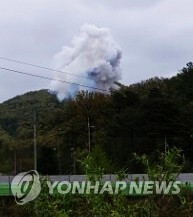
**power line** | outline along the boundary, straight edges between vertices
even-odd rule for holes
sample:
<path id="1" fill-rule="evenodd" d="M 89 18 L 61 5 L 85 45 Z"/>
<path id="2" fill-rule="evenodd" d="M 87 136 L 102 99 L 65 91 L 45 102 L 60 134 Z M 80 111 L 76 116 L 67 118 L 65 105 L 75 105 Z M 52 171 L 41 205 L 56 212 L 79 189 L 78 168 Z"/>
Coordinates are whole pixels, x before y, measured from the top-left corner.
<path id="1" fill-rule="evenodd" d="M 32 74 L 31 73 L 23 72 L 17 70 L 1 67 L 0 68 L 0 69 L 16 73 L 25 75 L 33 77 L 37 77 L 38 78 L 52 81 L 56 81 L 62 83 L 66 83 L 75 85 L 84 87 L 97 90 L 101 91 L 108 92 L 109 90 L 99 88 L 91 86 L 81 84 L 67 81 L 63 80 L 56 79 L 44 76 Z"/>
<path id="2" fill-rule="evenodd" d="M 84 76 L 78 75 L 71 73 L 55 69 L 54 69 L 47 67 L 34 64 L 25 62 L 23 61 L 16 60 L 8 58 L 2 57 L 0 57 L 1 60 L 5 60 L 11 62 L 13 62 L 25 65 L 32 66 L 38 68 L 45 69 L 50 71 L 57 72 L 64 74 L 68 74 L 69 75 L 78 77 L 90 80 L 92 79 Z"/>

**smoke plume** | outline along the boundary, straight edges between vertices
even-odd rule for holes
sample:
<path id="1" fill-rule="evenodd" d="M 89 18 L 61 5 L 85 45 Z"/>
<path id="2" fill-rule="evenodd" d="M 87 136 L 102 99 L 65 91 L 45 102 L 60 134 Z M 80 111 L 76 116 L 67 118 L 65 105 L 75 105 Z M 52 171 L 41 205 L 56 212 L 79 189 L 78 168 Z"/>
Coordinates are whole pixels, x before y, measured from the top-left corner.
<path id="1" fill-rule="evenodd" d="M 63 46 L 62 51 L 55 55 L 54 60 L 54 66 L 57 70 L 69 73 L 69 74 L 58 72 L 55 75 L 55 79 L 59 80 L 63 80 L 81 85 L 70 84 L 68 83 L 61 83 L 54 80 L 51 84 L 51 89 L 57 92 L 60 100 L 70 95 L 74 95 L 77 91 L 86 89 L 100 91 L 107 90 L 110 88 L 115 88 L 114 82 L 120 80 L 120 67 L 121 51 L 118 45 L 114 41 L 111 36 L 110 31 L 106 28 L 99 28 L 93 25 L 88 24 L 84 24 L 80 30 L 80 34 L 72 39 L 72 46 Z M 97 89 L 90 89 L 85 86 L 93 87 Z"/>

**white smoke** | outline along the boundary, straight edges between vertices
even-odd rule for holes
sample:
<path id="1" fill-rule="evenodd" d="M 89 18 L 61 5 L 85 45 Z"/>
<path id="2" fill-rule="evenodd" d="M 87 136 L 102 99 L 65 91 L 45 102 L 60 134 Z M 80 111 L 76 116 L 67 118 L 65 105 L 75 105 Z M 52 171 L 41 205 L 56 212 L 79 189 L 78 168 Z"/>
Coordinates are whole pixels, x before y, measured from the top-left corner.
<path id="1" fill-rule="evenodd" d="M 54 60 L 54 66 L 57 70 L 69 73 L 71 74 L 66 74 L 58 72 L 55 75 L 55 79 L 59 80 L 63 80 L 74 83 L 81 84 L 81 85 L 77 85 L 66 83 L 61 83 L 54 80 L 51 84 L 51 90 L 57 91 L 59 99 L 73 95 L 78 91 L 87 89 L 92 90 L 92 89 L 81 86 L 82 85 L 87 86 L 98 88 L 98 91 L 107 90 L 110 88 L 115 88 L 114 82 L 120 80 L 120 67 L 121 51 L 118 45 L 114 41 L 111 36 L 110 31 L 106 28 L 99 28 L 93 25 L 85 24 L 81 27 L 80 34 L 72 39 L 72 47 L 64 46 L 62 51 L 55 55 Z"/>

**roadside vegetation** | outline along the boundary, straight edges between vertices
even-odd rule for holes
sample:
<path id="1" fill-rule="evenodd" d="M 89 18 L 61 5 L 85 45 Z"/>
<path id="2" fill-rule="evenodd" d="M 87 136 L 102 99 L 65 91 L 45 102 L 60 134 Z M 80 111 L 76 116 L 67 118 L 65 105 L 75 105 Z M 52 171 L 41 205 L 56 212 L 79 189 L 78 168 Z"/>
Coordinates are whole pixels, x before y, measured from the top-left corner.
<path id="1" fill-rule="evenodd" d="M 177 217 L 175 216 L 184 217 L 189 217 L 193 216 L 193 191 L 185 186 L 182 188 L 180 193 L 176 195 L 168 194 L 161 194 L 159 195 L 155 193 L 150 195 L 138 195 L 134 196 L 121 194 L 113 195 L 107 193 L 101 195 L 92 193 L 90 194 L 70 194 L 62 195 L 60 194 L 48 195 L 48 188 L 45 182 L 43 182 L 41 193 L 37 199 L 23 206 L 21 206 L 14 204 L 8 208 L 7 217 L 10 212 L 12 217 L 22 216 L 41 217 L 105 217 L 103 216 L 112 217 Z M 144 155 L 140 156 L 135 155 L 136 160 L 140 162 L 144 167 L 144 171 L 147 172 L 149 179 L 159 181 L 165 180 L 167 182 L 176 180 L 177 175 L 182 171 L 183 163 L 183 157 L 179 149 L 174 148 L 159 156 L 157 152 L 158 161 L 157 164 L 151 163 L 151 159 L 149 157 Z M 81 162 L 81 164 L 89 180 L 101 180 L 106 164 L 102 164 L 95 159 L 95 149 Z M 128 175 L 121 170 L 117 176 L 117 180 L 123 180 Z M 104 153 L 102 153 L 98 156 L 104 158 Z"/>

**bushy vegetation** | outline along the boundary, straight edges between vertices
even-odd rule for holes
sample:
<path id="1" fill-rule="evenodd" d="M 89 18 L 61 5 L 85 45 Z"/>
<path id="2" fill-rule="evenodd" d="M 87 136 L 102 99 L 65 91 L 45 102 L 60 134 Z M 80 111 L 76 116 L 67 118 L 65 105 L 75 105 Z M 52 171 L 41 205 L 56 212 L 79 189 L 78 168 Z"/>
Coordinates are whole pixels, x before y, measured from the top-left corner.
<path id="1" fill-rule="evenodd" d="M 10 212 L 12 217 L 22 216 L 41 217 L 95 217 L 105 217 L 103 216 L 112 217 L 177 217 L 175 216 L 184 217 L 189 217 L 193 216 L 193 192 L 185 188 L 180 194 L 174 195 L 156 194 L 141 196 L 134 196 L 119 194 L 93 194 L 95 193 L 87 194 L 71 194 L 71 193 L 63 195 L 59 194 L 49 195 L 47 186 L 45 182 L 43 182 L 41 193 L 37 199 L 23 206 L 15 205 L 9 208 L 7 213 Z M 136 160 L 142 162 L 145 170 L 148 174 L 150 180 L 164 180 L 168 182 L 175 179 L 174 173 L 180 173 L 183 166 L 179 163 L 183 160 L 180 149 L 173 149 L 169 150 L 161 156 L 157 153 L 158 160 L 157 164 L 151 163 L 151 159 L 149 157 L 144 155 L 141 156 L 135 155 Z M 94 153 L 99 151 L 94 149 L 92 153 L 88 154 L 86 158 L 81 163 L 84 172 L 90 180 L 101 180 L 101 171 L 105 171 L 105 163 L 103 168 L 102 165 L 97 163 Z M 122 174 L 122 176 L 117 176 L 122 178 L 128 174 Z M 104 157 L 104 153 L 101 152 L 100 156 Z M 97 164 L 93 164 L 94 161 Z M 93 172 L 91 177 L 91 171 Z"/>

